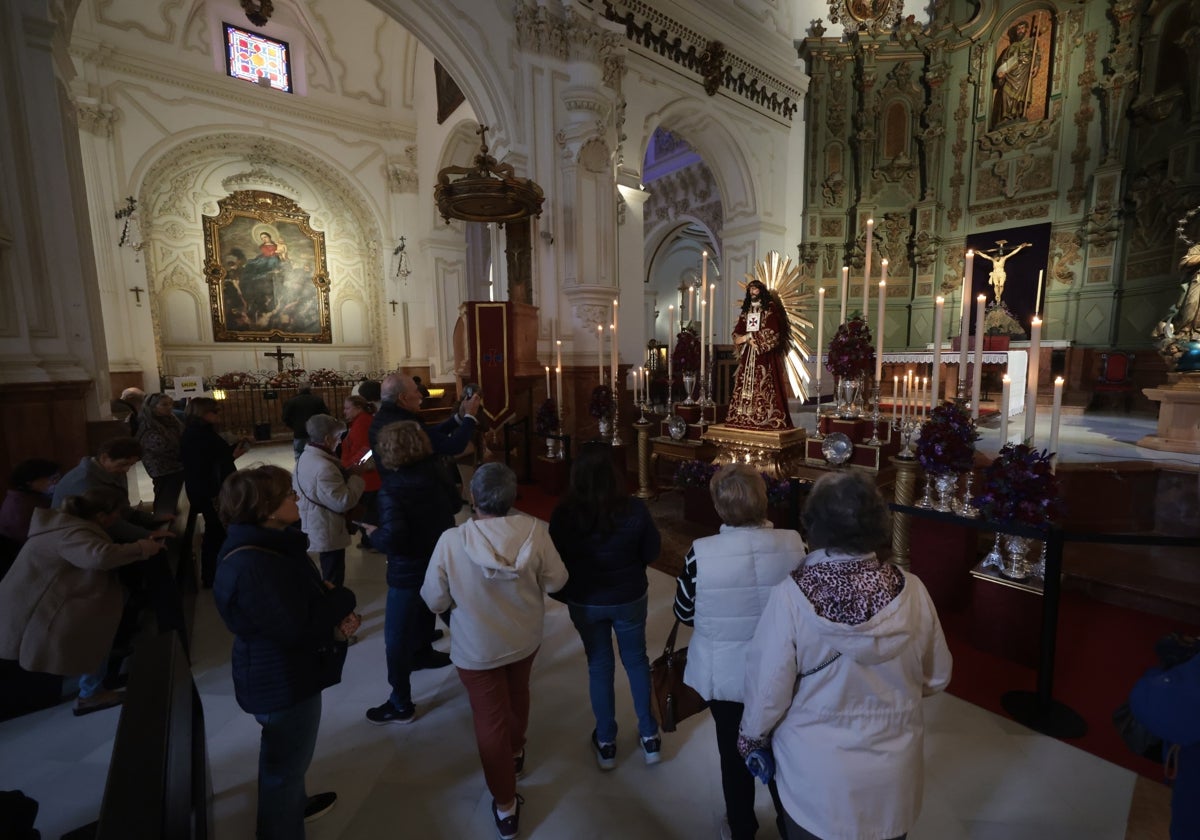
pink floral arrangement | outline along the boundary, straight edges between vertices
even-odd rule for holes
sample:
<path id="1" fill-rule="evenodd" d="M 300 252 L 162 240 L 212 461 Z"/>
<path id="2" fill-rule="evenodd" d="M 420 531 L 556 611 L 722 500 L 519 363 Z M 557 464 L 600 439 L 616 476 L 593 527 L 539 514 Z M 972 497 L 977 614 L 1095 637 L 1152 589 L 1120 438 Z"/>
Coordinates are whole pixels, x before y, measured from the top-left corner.
<path id="1" fill-rule="evenodd" d="M 223 390 L 235 390 L 252 385 L 257 381 L 255 375 L 244 372 L 227 372 L 213 377 L 210 384 L 212 388 Z"/>
<path id="2" fill-rule="evenodd" d="M 701 349 L 699 340 L 695 332 L 689 328 L 685 328 L 678 333 L 672 357 L 674 368 L 681 372 L 694 372 L 699 370 Z"/>
<path id="3" fill-rule="evenodd" d="M 837 377 L 854 377 L 865 375 L 874 368 L 875 354 L 870 329 L 860 317 L 856 317 L 839 326 L 829 345 L 827 367 Z"/>
<path id="4" fill-rule="evenodd" d="M 306 379 L 307 370 L 298 368 L 290 368 L 272 375 L 267 384 L 271 387 L 275 388 L 282 387 L 297 387 L 301 381 Z"/>

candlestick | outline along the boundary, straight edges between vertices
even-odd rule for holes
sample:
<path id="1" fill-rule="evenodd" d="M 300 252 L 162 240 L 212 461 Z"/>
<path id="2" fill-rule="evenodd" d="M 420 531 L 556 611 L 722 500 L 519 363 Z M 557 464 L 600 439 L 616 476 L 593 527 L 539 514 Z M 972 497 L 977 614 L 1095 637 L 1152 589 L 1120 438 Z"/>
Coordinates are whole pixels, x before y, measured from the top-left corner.
<path id="1" fill-rule="evenodd" d="M 899 404 L 899 375 L 893 375 L 893 392 L 892 397 L 893 409 L 892 420 L 894 424 L 897 419 L 897 412 Z"/>
<path id="2" fill-rule="evenodd" d="M 1032 320 L 1026 389 L 1024 440 L 1032 445 L 1035 428 L 1037 408 L 1036 402 L 1037 394 L 1040 356 L 1040 336 L 1042 324 L 1041 319 L 1035 316 Z"/>
<path id="3" fill-rule="evenodd" d="M 977 421 L 979 417 L 979 404 L 981 397 L 981 387 L 983 352 L 983 329 L 986 295 L 980 293 L 977 297 L 976 312 L 976 327 L 974 357 L 974 368 L 972 374 L 972 409 L 971 413 L 972 419 Z"/>
<path id="4" fill-rule="evenodd" d="M 604 385 L 603 362 L 603 328 L 601 324 L 597 324 L 598 358 L 598 380 L 600 385 Z"/>
<path id="5" fill-rule="evenodd" d="M 903 394 L 901 400 L 901 413 L 900 422 L 903 427 L 907 419 L 908 415 L 909 374 L 906 374 L 903 383 Z"/>
<path id="6" fill-rule="evenodd" d="M 1037 290 L 1035 297 L 1035 316 L 1036 314 L 1039 318 L 1041 314 L 1042 285 L 1043 283 L 1044 269 L 1039 271 Z"/>
<path id="7" fill-rule="evenodd" d="M 862 316 L 865 324 L 869 324 L 869 298 L 870 280 L 872 272 L 872 251 L 874 219 L 869 217 L 866 224 L 865 253 L 863 289 L 863 307 Z"/>
<path id="8" fill-rule="evenodd" d="M 1050 436 L 1049 450 L 1053 458 L 1052 465 L 1056 467 L 1058 458 L 1060 422 L 1063 394 L 1064 378 L 1060 376 L 1055 378 L 1054 383 L 1053 403 Z"/>
<path id="9" fill-rule="evenodd" d="M 1002 387 L 1000 411 L 1000 425 L 999 444 L 1001 448 L 1008 442 L 1009 405 L 1011 390 L 1011 378 L 1007 372 L 1002 376 Z"/>
<path id="10" fill-rule="evenodd" d="M 702 298 L 700 301 L 700 383 L 707 381 L 705 377 L 706 371 L 705 337 L 706 317 L 706 301 Z"/>
<path id="11" fill-rule="evenodd" d="M 821 412 L 821 400 L 820 385 L 822 377 L 823 361 L 823 327 L 826 289 L 822 286 L 818 290 L 818 305 L 816 329 L 816 345 L 815 349 L 816 363 L 815 367 L 816 395 L 816 414 L 819 428 Z"/>
<path id="12" fill-rule="evenodd" d="M 549 399 L 551 394 L 550 379 L 550 367 L 545 365 L 546 391 L 547 399 Z"/>
<path id="13" fill-rule="evenodd" d="M 970 298 L 972 289 L 972 276 L 974 253 L 969 249 L 966 253 L 966 269 L 963 280 L 962 289 L 962 299 L 960 329 L 960 348 L 958 378 L 959 390 L 965 390 L 970 310 L 965 301 Z"/>
<path id="14" fill-rule="evenodd" d="M 931 390 L 934 406 L 940 403 L 940 371 L 942 351 L 942 342 L 943 322 L 945 299 L 939 295 L 935 300 L 933 358 L 931 376 Z"/>
<path id="15" fill-rule="evenodd" d="M 876 344 L 875 379 L 877 383 L 880 380 L 882 375 L 882 367 L 884 324 L 886 289 L 886 279 L 882 279 L 879 283 L 879 306 L 878 310 Z M 884 271 L 886 272 L 886 261 Z"/>
<path id="16" fill-rule="evenodd" d="M 616 378 L 617 372 L 617 352 L 616 329 L 615 324 L 610 324 L 610 381 L 612 389 L 615 395 L 617 387 L 617 382 Z"/>
<path id="17" fill-rule="evenodd" d="M 839 323 L 842 324 L 846 323 L 847 317 L 847 306 L 849 266 L 843 266 L 842 271 L 840 295 L 840 308 Z"/>
<path id="18" fill-rule="evenodd" d="M 619 355 L 619 306 L 617 298 L 612 300 L 613 311 L 612 332 L 611 367 L 611 375 L 612 389 L 615 397 L 617 390 L 617 382 Z"/>
<path id="19" fill-rule="evenodd" d="M 711 365 L 715 366 L 715 355 L 713 350 L 714 344 L 715 320 L 716 311 L 715 300 L 715 283 L 709 285 L 709 291 L 708 314 L 709 319 L 708 340 L 709 357 L 711 361 Z"/>

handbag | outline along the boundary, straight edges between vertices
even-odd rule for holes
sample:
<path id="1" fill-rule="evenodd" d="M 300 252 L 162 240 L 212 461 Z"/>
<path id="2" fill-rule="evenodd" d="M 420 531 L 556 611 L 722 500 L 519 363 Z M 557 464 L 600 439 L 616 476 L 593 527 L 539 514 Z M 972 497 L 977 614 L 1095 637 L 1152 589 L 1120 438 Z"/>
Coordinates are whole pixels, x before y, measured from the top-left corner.
<path id="1" fill-rule="evenodd" d="M 321 644 L 316 648 L 317 670 L 317 682 L 320 689 L 328 688 L 341 682 L 343 670 L 348 650 L 348 642 L 345 638 L 339 639 L 333 638 Z"/>
<path id="2" fill-rule="evenodd" d="M 651 663 L 652 692 L 660 728 L 666 732 L 675 732 L 678 723 L 704 710 L 708 705 L 707 701 L 684 681 L 687 657 L 687 648 L 674 649 L 680 622 L 677 618 L 667 639 L 663 654 Z"/>

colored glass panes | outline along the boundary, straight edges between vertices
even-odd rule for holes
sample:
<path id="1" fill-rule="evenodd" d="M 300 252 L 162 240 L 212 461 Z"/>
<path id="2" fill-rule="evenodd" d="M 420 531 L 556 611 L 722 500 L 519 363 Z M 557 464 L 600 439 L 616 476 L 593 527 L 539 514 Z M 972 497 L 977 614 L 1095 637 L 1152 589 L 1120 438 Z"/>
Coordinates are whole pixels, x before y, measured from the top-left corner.
<path id="1" fill-rule="evenodd" d="M 271 87 L 286 92 L 292 92 L 289 58 L 289 47 L 287 43 L 244 30 L 226 23 L 225 30 L 228 74 L 232 77 Z"/>

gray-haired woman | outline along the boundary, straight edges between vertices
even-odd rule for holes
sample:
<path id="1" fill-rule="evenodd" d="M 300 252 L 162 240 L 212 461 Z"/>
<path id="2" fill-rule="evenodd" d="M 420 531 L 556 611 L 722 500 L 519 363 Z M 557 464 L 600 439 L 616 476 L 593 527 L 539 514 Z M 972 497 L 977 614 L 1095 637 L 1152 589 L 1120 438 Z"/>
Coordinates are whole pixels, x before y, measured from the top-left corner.
<path id="1" fill-rule="evenodd" d="M 737 734 L 742 712 L 745 655 L 772 588 L 801 563 L 807 549 L 801 536 L 793 530 L 775 530 L 767 518 L 766 486 L 763 477 L 748 465 L 726 465 L 709 482 L 714 505 L 724 524 L 717 535 L 696 540 L 686 557 L 684 570 L 678 579 L 674 611 L 680 622 L 695 625 L 683 680 L 707 700 L 715 724 L 727 818 L 733 840 L 755 837 L 758 825 L 754 812 L 754 781 L 737 750 Z M 781 824 L 783 812 L 776 801 L 777 815 Z"/>
<path id="2" fill-rule="evenodd" d="M 344 515 L 357 504 L 365 488 L 364 480 L 357 474 L 364 469 L 360 466 L 344 469 L 334 451 L 346 424 L 328 414 L 315 414 L 304 424 L 309 440 L 297 461 L 292 484 L 297 493 L 302 529 L 309 539 L 309 551 L 318 553 L 323 579 L 337 586 L 343 585 L 345 578 L 345 550 L 351 540 Z"/>
<path id="3" fill-rule="evenodd" d="M 184 483 L 184 470 L 181 454 L 182 422 L 174 415 L 174 401 L 168 394 L 156 393 L 146 398 L 142 405 L 136 436 L 142 447 L 142 463 L 152 480 L 154 492 L 154 516 L 161 518 L 173 517 L 178 511 L 178 502 Z"/>
<path id="4" fill-rule="evenodd" d="M 787 817 L 787 840 L 850 838 L 869 840 L 904 837 L 917 819 L 922 795 L 923 716 L 921 698 L 942 690 L 950 679 L 951 659 L 932 601 L 919 579 L 891 564 L 880 561 L 872 550 L 890 535 L 887 506 L 871 479 L 856 472 L 835 472 L 822 477 L 813 486 L 802 517 L 813 551 L 790 577 L 773 589 L 747 654 L 744 705 L 739 746 L 753 773 L 766 782 L 773 776 Z"/>

